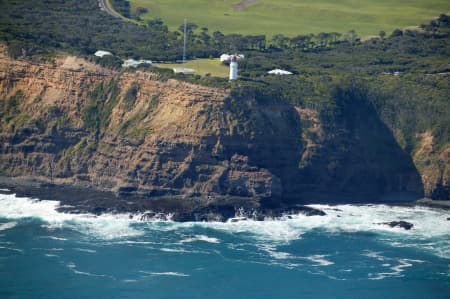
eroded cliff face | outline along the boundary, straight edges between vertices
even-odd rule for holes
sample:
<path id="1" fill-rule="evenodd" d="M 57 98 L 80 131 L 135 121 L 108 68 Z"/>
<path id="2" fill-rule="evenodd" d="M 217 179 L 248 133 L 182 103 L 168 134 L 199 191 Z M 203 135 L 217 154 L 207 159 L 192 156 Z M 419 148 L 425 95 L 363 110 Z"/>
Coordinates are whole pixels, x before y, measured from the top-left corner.
<path id="1" fill-rule="evenodd" d="M 207 197 L 213 194 L 226 194 L 249 197 L 281 196 L 280 179 L 266 169 L 249 164 L 248 156 L 232 151 L 225 153 L 228 143 L 244 152 L 247 146 L 237 131 L 238 123 L 229 109 L 228 91 L 196 86 L 171 80 L 164 82 L 156 81 L 153 74 L 139 72 L 121 74 L 103 69 L 73 57 L 64 57 L 51 64 L 33 64 L 22 61 L 13 61 L 2 55 L 0 59 L 0 80 L 2 96 L 1 171 L 5 174 L 13 176 L 27 176 L 59 183 L 71 183 L 87 185 L 124 192 L 137 192 L 147 195 L 189 195 Z M 281 114 L 284 107 L 276 108 Z"/>
<path id="2" fill-rule="evenodd" d="M 413 154 L 414 161 L 420 171 L 425 193 L 427 197 L 438 200 L 450 200 L 450 143 L 440 148 L 436 144 L 435 138 L 431 132 L 427 131 L 422 133 L 417 134 L 417 136 L 420 141 L 419 145 Z"/>
<path id="3" fill-rule="evenodd" d="M 232 97 L 229 90 L 209 88 L 171 80 L 164 82 L 156 80 L 155 74 L 140 71 L 120 73 L 104 69 L 74 57 L 61 57 L 53 63 L 34 64 L 26 61 L 12 60 L 1 54 L 0 65 L 1 130 L 0 135 L 0 173 L 10 176 L 26 176 L 45 181 L 89 186 L 126 193 L 138 193 L 149 196 L 168 195 L 183 198 L 198 198 L 206 202 L 219 197 L 253 198 L 287 202 L 332 201 L 338 198 L 378 198 L 389 192 L 408 191 L 419 195 L 423 192 L 421 180 L 410 157 L 406 156 L 379 120 L 363 118 L 356 120 L 356 129 L 343 122 L 333 127 L 324 127 L 315 111 L 285 104 L 266 104 L 252 98 L 238 100 Z M 374 141 L 371 137 L 386 134 Z"/>

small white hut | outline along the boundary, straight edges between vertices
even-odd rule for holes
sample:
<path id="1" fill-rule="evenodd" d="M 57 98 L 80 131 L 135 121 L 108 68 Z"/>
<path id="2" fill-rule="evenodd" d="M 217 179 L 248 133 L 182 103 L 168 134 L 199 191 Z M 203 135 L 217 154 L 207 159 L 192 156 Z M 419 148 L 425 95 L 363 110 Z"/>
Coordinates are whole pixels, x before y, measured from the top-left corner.
<path id="1" fill-rule="evenodd" d="M 140 60 L 128 59 L 123 62 L 122 67 L 136 67 L 142 64 L 147 64 L 151 65 L 152 63 L 152 61 L 150 60 Z"/>
<path id="2" fill-rule="evenodd" d="M 174 73 L 192 74 L 196 73 L 194 69 L 186 68 L 173 68 Z"/>
<path id="3" fill-rule="evenodd" d="M 110 56 L 114 55 L 111 52 L 102 50 L 99 50 L 95 52 L 94 55 L 98 57 Z"/>
<path id="4" fill-rule="evenodd" d="M 268 74 L 283 75 L 291 75 L 294 73 L 284 70 L 279 69 L 275 69 L 267 72 Z"/>

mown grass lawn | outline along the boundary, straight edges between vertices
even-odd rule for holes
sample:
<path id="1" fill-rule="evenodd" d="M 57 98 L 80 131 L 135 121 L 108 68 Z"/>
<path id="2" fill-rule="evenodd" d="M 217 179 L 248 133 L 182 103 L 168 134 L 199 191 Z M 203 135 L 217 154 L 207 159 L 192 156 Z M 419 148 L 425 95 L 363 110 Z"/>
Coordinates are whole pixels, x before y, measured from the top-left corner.
<path id="1" fill-rule="evenodd" d="M 221 64 L 220 59 L 218 58 L 211 59 L 198 59 L 186 61 L 185 67 L 188 68 L 194 69 L 196 74 L 203 76 L 209 73 L 213 76 L 218 77 L 229 77 L 229 67 Z M 173 69 L 174 68 L 183 68 L 181 63 L 172 64 L 174 63 L 160 63 L 155 65 L 156 67 Z"/>
<path id="2" fill-rule="evenodd" d="M 377 35 L 381 29 L 389 33 L 398 28 L 417 25 L 427 22 L 432 18 L 450 11 L 450 0 L 444 0 L 242 0 L 130 0 L 133 10 L 137 7 L 145 7 L 149 11 L 141 17 L 146 20 L 157 17 L 162 18 L 172 30 L 177 29 L 183 22 L 184 18 L 202 27 L 208 27 L 211 33 L 218 30 L 224 33 L 257 34 L 264 34 L 269 37 L 279 33 L 289 36 L 300 34 L 326 32 L 337 32 L 344 33 L 355 29 L 359 36 Z"/>

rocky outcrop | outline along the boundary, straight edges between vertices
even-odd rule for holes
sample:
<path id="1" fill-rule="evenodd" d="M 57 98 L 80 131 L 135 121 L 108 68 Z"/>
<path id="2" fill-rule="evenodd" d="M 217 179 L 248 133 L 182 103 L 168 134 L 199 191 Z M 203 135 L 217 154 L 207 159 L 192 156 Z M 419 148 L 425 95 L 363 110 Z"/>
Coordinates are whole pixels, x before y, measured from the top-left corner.
<path id="1" fill-rule="evenodd" d="M 408 230 L 412 229 L 414 225 L 411 223 L 404 221 L 390 221 L 392 222 L 382 223 L 389 226 L 393 228 L 396 227 L 403 228 L 404 230 Z"/>
<path id="2" fill-rule="evenodd" d="M 425 193 L 429 198 L 437 200 L 450 200 L 450 144 L 440 148 L 436 146 L 435 138 L 431 132 L 427 131 L 416 135 L 419 141 L 418 149 L 413 153 L 413 158 L 420 172 L 424 187 Z"/>
<path id="3" fill-rule="evenodd" d="M 173 80 L 159 81 L 156 74 L 140 71 L 119 73 L 104 69 L 74 57 L 61 57 L 50 63 L 36 64 L 0 56 L 0 97 L 1 101 L 0 172 L 8 176 L 24 176 L 54 183 L 84 186 L 117 192 L 124 196 L 131 194 L 150 198 L 168 196 L 197 207 L 219 207 L 222 202 L 234 197 L 237 201 L 229 206 L 239 206 L 246 200 L 250 207 L 278 207 L 314 201 L 374 200 L 389 192 L 405 191 L 421 195 L 422 189 L 420 178 L 410 157 L 401 150 L 378 118 L 360 117 L 354 129 L 344 122 L 332 127 L 323 125 L 316 111 L 286 104 L 261 102 L 256 98 L 236 98 L 226 89 L 203 87 Z M 198 215 L 207 215 L 209 211 L 200 210 Z"/>

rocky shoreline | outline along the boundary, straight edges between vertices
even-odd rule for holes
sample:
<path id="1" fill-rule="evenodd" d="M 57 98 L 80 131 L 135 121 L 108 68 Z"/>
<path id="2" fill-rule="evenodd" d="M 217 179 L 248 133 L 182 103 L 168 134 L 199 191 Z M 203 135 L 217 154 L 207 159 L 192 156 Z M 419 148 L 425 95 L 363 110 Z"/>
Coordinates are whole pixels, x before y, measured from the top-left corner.
<path id="1" fill-rule="evenodd" d="M 133 215 L 140 214 L 141 220 L 150 221 L 155 219 L 168 220 L 179 222 L 220 221 L 218 222 L 249 220 L 263 221 L 268 218 L 275 219 L 297 214 L 302 214 L 308 216 L 325 216 L 326 212 L 304 205 L 294 204 L 288 205 L 266 199 L 225 196 L 218 198 L 210 198 L 207 202 L 200 198 L 185 196 L 169 196 L 145 197 L 134 195 L 121 195 L 117 193 L 78 186 L 69 186 L 46 183 L 30 178 L 13 178 L 0 176 L 0 187 L 3 193 L 15 194 L 20 197 L 37 198 L 41 200 L 53 200 L 61 202 L 58 211 L 66 213 L 87 213 L 97 215 L 108 213 L 115 214 L 128 214 Z M 422 200 L 414 202 L 391 202 L 386 204 L 407 205 L 423 205 L 450 209 L 450 203 L 439 205 L 430 200 Z M 407 229 L 403 223 L 390 223 L 389 226 L 397 226 Z M 374 202 L 366 202 L 369 204 Z"/>
<path id="2" fill-rule="evenodd" d="M 130 215 L 142 213 L 141 220 L 150 220 L 155 218 L 168 219 L 169 215 L 171 220 L 179 222 L 202 221 L 219 221 L 224 222 L 234 218 L 243 220 L 249 218 L 261 221 L 268 217 L 273 218 L 283 217 L 284 215 L 301 213 L 309 216 L 320 215 L 325 215 L 324 211 L 301 205 L 285 205 L 273 202 L 268 199 L 226 196 L 211 198 L 206 202 L 200 198 L 184 196 L 168 196 L 146 197 L 135 195 L 125 195 L 107 191 L 101 191 L 90 188 L 73 186 L 67 186 L 41 182 L 30 178 L 18 178 L 0 177 L 0 189 L 9 190 L 4 192 L 23 197 L 37 198 L 41 200 L 53 200 L 61 202 L 58 211 L 68 213 L 88 213 L 98 215 L 106 213 L 119 214 L 129 213 Z"/>

